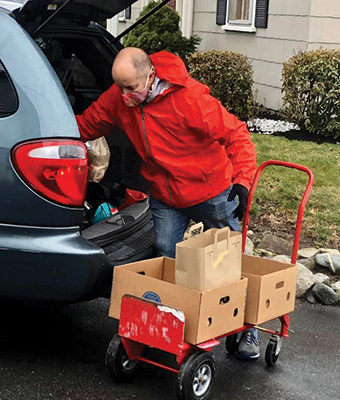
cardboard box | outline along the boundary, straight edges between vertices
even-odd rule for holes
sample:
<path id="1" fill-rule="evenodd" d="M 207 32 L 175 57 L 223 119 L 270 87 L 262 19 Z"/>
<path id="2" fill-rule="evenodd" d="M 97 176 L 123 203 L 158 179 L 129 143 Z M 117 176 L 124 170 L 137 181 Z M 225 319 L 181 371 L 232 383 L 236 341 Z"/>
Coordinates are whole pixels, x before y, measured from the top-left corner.
<path id="1" fill-rule="evenodd" d="M 176 284 L 200 291 L 204 291 L 228 282 L 239 281 L 241 277 L 242 234 L 239 232 L 232 231 L 228 227 L 220 229 L 212 228 L 192 238 L 183 241 L 176 244 Z"/>
<path id="2" fill-rule="evenodd" d="M 182 310 L 185 316 L 185 341 L 192 344 L 200 343 L 239 328 L 243 326 L 247 282 L 246 278 L 201 292 L 173 284 L 175 280 L 175 259 L 160 257 L 115 267 L 109 316 L 118 319 L 120 318 L 121 297 L 125 294 L 129 294 L 160 302 L 166 305 L 176 307 Z"/>
<path id="3" fill-rule="evenodd" d="M 295 306 L 295 302 L 296 284 L 298 267 L 293 264 L 247 255 L 242 255 L 242 276 L 248 278 L 248 284 L 246 305 L 245 318 L 245 323 L 255 324 L 259 324 L 273 319 L 293 311 Z"/>

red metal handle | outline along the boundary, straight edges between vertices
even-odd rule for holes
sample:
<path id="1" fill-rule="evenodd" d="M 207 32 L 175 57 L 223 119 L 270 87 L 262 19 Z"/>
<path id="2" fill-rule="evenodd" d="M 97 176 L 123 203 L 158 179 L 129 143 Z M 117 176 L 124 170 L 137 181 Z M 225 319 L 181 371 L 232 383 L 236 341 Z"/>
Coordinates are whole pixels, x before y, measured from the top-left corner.
<path id="1" fill-rule="evenodd" d="M 300 170 L 304 172 L 309 176 L 309 180 L 301 200 L 298 211 L 296 224 L 295 231 L 294 241 L 291 259 L 291 263 L 295 264 L 297 259 L 297 254 L 299 247 L 299 243 L 302 224 L 302 220 L 305 207 L 311 191 L 314 181 L 314 176 L 312 172 L 306 167 L 300 165 L 282 161 L 273 160 L 269 160 L 261 164 L 258 168 L 256 172 L 252 186 L 249 192 L 248 200 L 245 214 L 244 218 L 242 236 L 242 253 L 245 249 L 249 220 L 249 213 L 251 208 L 252 198 L 263 170 L 268 166 L 281 166 Z"/>

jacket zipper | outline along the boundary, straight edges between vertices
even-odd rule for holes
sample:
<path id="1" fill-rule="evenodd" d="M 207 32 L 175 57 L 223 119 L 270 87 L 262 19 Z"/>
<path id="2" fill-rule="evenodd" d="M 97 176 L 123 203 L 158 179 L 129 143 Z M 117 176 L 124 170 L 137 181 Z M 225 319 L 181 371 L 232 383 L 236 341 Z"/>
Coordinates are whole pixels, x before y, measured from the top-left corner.
<path id="1" fill-rule="evenodd" d="M 146 133 L 145 124 L 145 123 L 144 104 L 141 104 L 141 112 L 142 126 L 143 134 L 145 141 L 147 153 L 147 154 L 150 158 L 150 152 L 149 145 Z M 170 203 L 173 204 L 173 201 L 170 187 L 169 178 L 168 172 L 166 172 L 166 178 L 167 186 L 169 197 Z"/>
<path id="2" fill-rule="evenodd" d="M 141 105 L 141 109 L 142 127 L 143 133 L 145 141 L 147 153 L 147 154 L 150 158 L 150 152 L 149 145 L 146 133 L 145 124 L 144 106 L 144 104 Z"/>

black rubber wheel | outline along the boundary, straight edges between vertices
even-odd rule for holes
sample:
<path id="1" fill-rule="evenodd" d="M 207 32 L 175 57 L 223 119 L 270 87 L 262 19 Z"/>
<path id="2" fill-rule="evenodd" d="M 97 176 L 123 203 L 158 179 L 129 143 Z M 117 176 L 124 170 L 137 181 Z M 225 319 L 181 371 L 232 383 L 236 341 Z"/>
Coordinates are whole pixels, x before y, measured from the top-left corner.
<path id="1" fill-rule="evenodd" d="M 109 374 L 114 381 L 118 383 L 126 381 L 134 375 L 140 364 L 139 360 L 129 360 L 129 359 L 123 346 L 120 336 L 117 334 L 113 336 L 113 337 L 108 346 L 105 359 L 105 364 L 107 368 Z"/>
<path id="2" fill-rule="evenodd" d="M 274 366 L 277 360 L 279 355 L 278 346 L 278 342 L 272 339 L 271 338 L 267 346 L 265 356 L 265 361 L 268 366 Z"/>
<path id="3" fill-rule="evenodd" d="M 210 353 L 197 351 L 189 356 L 181 365 L 178 375 L 178 398 L 182 400 L 206 400 L 210 394 L 214 375 L 216 370 L 214 357 Z"/>
<path id="4" fill-rule="evenodd" d="M 236 353 L 238 345 L 237 336 L 238 336 L 237 334 L 233 334 L 226 337 L 225 344 L 226 351 L 230 354 L 234 355 Z"/>

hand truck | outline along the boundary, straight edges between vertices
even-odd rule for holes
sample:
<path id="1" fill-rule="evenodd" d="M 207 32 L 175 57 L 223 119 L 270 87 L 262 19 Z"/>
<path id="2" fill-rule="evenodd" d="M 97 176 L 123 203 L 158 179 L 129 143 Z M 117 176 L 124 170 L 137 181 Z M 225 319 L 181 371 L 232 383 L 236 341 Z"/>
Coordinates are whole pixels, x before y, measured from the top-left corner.
<path id="1" fill-rule="evenodd" d="M 265 354 L 265 360 L 268 366 L 273 366 L 277 361 L 281 348 L 283 338 L 289 337 L 289 314 L 280 316 L 281 330 L 273 330 L 249 324 L 245 324 L 240 328 L 199 344 L 194 345 L 184 342 L 185 315 L 180 309 L 127 294 L 122 299 L 118 334 L 114 335 L 107 349 L 105 361 L 109 374 L 115 382 L 122 382 L 131 378 L 135 373 L 142 362 L 174 372 L 178 377 L 177 393 L 180 400 L 204 400 L 209 397 L 216 368 L 214 356 L 210 353 L 212 349 L 220 344 L 220 339 L 225 338 L 225 348 L 228 353 L 235 353 L 237 349 L 237 334 L 250 328 L 257 328 L 271 335 Z M 280 166 L 297 169 L 308 174 L 309 180 L 298 209 L 291 263 L 296 263 L 304 209 L 311 191 L 314 179 L 312 172 L 308 168 L 295 164 L 274 160 L 270 160 L 260 165 L 256 172 L 253 184 L 249 194 L 243 225 L 242 244 L 242 252 L 245 249 L 250 211 L 253 195 L 262 172 L 267 166 Z M 177 368 L 154 361 L 147 357 L 148 348 L 155 348 L 176 356 Z M 148 324 L 144 324 L 147 317 Z"/>

